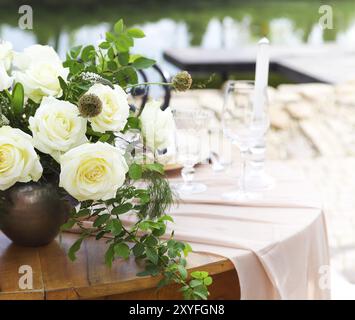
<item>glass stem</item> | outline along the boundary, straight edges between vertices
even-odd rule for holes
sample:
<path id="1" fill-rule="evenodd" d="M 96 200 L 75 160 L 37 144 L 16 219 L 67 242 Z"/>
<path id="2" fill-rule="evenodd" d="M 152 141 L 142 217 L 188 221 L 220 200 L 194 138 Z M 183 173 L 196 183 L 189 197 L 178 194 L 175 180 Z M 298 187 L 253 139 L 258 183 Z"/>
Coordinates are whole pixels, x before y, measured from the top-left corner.
<path id="1" fill-rule="evenodd" d="M 194 178 L 194 175 L 195 171 L 194 167 L 189 165 L 185 165 L 182 170 L 181 173 L 181 175 L 184 181 L 184 185 L 188 185 L 187 186 L 191 184 Z"/>
<path id="2" fill-rule="evenodd" d="M 247 155 L 247 149 L 245 150 L 241 150 L 241 156 L 242 164 L 241 169 L 240 186 L 241 192 L 243 195 L 246 191 L 246 173 Z"/>

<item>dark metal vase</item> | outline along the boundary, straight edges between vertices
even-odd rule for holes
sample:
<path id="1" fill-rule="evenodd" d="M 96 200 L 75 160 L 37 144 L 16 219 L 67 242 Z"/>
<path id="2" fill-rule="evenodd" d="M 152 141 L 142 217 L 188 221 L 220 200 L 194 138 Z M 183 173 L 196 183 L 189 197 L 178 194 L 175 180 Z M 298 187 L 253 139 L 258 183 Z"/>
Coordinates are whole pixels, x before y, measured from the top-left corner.
<path id="1" fill-rule="evenodd" d="M 2 193 L 2 197 L 0 209 L 0 230 L 17 245 L 28 246 L 40 246 L 48 244 L 58 235 L 61 225 L 66 222 L 71 207 L 68 201 L 62 200 L 56 188 L 50 184 L 31 183 L 17 184 L 9 189 Z"/>

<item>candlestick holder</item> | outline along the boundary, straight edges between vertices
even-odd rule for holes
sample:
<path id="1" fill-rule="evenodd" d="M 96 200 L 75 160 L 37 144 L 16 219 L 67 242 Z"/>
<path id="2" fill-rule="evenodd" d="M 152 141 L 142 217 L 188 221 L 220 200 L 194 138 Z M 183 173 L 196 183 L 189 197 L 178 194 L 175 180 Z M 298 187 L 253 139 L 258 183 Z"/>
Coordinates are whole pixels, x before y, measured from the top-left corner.
<path id="1" fill-rule="evenodd" d="M 251 192 L 259 192 L 268 190 L 272 189 L 275 185 L 275 179 L 268 174 L 265 169 L 266 150 L 266 146 L 265 135 L 258 140 L 258 141 L 253 147 L 249 148 L 247 157 L 246 176 L 246 189 Z"/>

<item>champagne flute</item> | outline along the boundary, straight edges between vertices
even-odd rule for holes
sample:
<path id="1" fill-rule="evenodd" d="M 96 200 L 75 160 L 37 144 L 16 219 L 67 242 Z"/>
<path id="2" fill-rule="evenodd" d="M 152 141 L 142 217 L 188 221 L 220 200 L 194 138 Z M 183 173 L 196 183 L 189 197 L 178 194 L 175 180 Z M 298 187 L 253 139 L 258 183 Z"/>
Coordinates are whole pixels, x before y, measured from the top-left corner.
<path id="1" fill-rule="evenodd" d="M 239 187 L 239 190 L 224 194 L 223 197 L 234 200 L 241 200 L 253 198 L 255 194 L 247 192 L 246 187 L 245 173 L 248 150 L 254 146 L 257 142 L 266 132 L 269 126 L 269 121 L 265 103 L 259 104 L 257 109 L 255 106 L 255 90 L 253 81 L 228 81 L 225 92 L 222 119 L 223 132 L 228 139 L 239 148 L 241 155 L 242 163 Z"/>

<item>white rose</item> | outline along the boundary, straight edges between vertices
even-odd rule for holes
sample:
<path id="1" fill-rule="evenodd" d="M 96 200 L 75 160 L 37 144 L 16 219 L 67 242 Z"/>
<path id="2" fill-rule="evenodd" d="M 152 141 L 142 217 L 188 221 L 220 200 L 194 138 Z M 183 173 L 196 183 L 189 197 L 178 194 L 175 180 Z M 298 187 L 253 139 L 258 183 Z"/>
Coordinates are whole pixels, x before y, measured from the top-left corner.
<path id="1" fill-rule="evenodd" d="M 17 182 L 21 182 L 38 181 L 42 175 L 43 169 L 40 163 L 39 158 L 32 144 L 32 137 L 20 130 L 12 128 L 8 126 L 4 126 L 0 128 L 0 190 L 4 191 L 12 186 Z"/>
<path id="2" fill-rule="evenodd" d="M 14 56 L 13 63 L 14 67 L 20 70 L 25 70 L 29 68 L 32 64 L 41 61 L 49 62 L 55 64 L 62 64 L 61 60 L 58 55 L 52 47 L 45 45 L 41 45 L 35 44 L 37 45 L 32 45 L 24 49 L 24 51 L 20 53 L 16 52 L 15 51 Z"/>
<path id="3" fill-rule="evenodd" d="M 34 146 L 43 153 L 50 154 L 54 159 L 58 161 L 61 154 L 64 153 L 70 149 L 88 141 L 86 137 L 87 120 L 81 117 L 77 107 L 69 102 L 58 100 L 52 97 L 44 97 L 34 116 L 29 118 L 30 129 L 33 135 Z"/>
<path id="4" fill-rule="evenodd" d="M 13 82 L 13 78 L 8 75 L 5 67 L 3 63 L 0 60 L 0 91 L 2 91 L 6 89 L 10 88 Z"/>
<path id="5" fill-rule="evenodd" d="M 141 122 L 142 126 L 142 133 L 144 137 L 146 145 L 153 150 L 163 149 L 167 147 L 172 144 L 173 140 L 173 136 L 175 128 L 175 124 L 173 116 L 169 107 L 164 112 L 160 108 L 161 104 L 157 101 L 152 101 L 146 104 L 140 117 Z"/>
<path id="6" fill-rule="evenodd" d="M 12 44 L 10 42 L 6 41 L 2 41 L 1 43 L 0 41 L 0 60 L 3 64 L 5 68 L 6 71 L 9 71 L 11 67 L 13 56 Z"/>
<path id="7" fill-rule="evenodd" d="M 106 85 L 100 84 L 94 84 L 87 92 L 98 96 L 102 102 L 102 112 L 98 116 L 88 119 L 91 123 L 93 130 L 99 132 L 103 133 L 107 131 L 121 131 L 125 127 L 129 113 L 129 107 L 127 99 L 127 95 L 121 87 L 117 85 L 114 86 L 114 89 Z"/>
<path id="8" fill-rule="evenodd" d="M 64 188 L 68 193 L 79 201 L 92 200 L 107 200 L 114 197 L 118 188 L 122 186 L 125 180 L 125 176 L 128 170 L 128 167 L 124 158 L 118 149 L 106 143 L 98 142 L 94 144 L 88 143 L 75 148 L 69 151 L 62 156 L 60 161 L 61 167 L 60 182 L 60 186 Z"/>
<path id="9" fill-rule="evenodd" d="M 62 92 L 58 78 L 60 76 L 65 80 L 68 74 L 69 70 L 63 67 L 61 60 L 53 48 L 48 46 L 34 45 L 25 49 L 23 53 L 15 53 L 13 64 L 16 70 L 12 73 L 17 83 L 20 82 L 24 87 L 25 95 L 34 101 L 39 103 L 44 96 L 50 96 L 59 97 L 62 93 Z"/>

